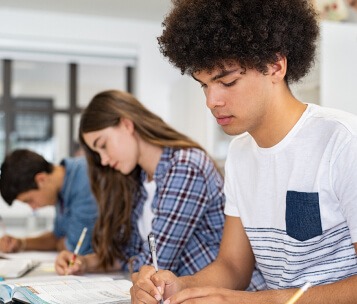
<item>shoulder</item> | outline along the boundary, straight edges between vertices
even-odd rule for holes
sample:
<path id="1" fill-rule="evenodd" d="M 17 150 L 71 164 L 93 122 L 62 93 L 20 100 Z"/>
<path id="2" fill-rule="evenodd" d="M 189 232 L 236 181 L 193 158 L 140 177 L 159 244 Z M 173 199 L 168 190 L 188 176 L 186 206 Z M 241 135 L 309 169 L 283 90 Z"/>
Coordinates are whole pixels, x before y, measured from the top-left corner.
<path id="1" fill-rule="evenodd" d="M 198 175 L 202 176 L 206 179 L 210 178 L 214 178 L 218 179 L 220 175 L 219 174 L 212 160 L 205 151 L 195 148 L 181 149 L 165 148 L 160 162 L 157 168 L 157 177 L 162 177 L 166 176 L 166 178 L 171 174 L 178 175 L 176 176 Z"/>
<path id="2" fill-rule="evenodd" d="M 65 166 L 65 177 L 64 188 L 73 193 L 85 192 L 84 190 L 90 190 L 90 185 L 87 164 L 85 157 L 74 157 L 72 158 L 66 158 L 60 163 Z"/>
<path id="3" fill-rule="evenodd" d="M 322 107 L 317 105 L 309 104 L 309 109 L 308 120 L 312 123 L 324 129 L 325 132 L 332 131 L 337 131 L 344 132 L 353 136 L 357 136 L 357 116 L 351 113 L 336 109 L 326 107 Z"/>
<path id="4" fill-rule="evenodd" d="M 172 165 L 179 166 L 185 166 L 199 170 L 206 170 L 209 168 L 214 167 L 214 164 L 212 160 L 205 151 L 195 148 L 190 148 L 188 149 L 178 149 L 173 152 L 171 160 Z"/>
<path id="5" fill-rule="evenodd" d="M 66 158 L 62 160 L 61 164 L 65 166 L 66 170 L 67 171 L 71 172 L 72 171 L 76 172 L 79 171 L 87 171 L 87 163 L 85 157 L 79 156 L 81 157 L 72 157 Z"/>

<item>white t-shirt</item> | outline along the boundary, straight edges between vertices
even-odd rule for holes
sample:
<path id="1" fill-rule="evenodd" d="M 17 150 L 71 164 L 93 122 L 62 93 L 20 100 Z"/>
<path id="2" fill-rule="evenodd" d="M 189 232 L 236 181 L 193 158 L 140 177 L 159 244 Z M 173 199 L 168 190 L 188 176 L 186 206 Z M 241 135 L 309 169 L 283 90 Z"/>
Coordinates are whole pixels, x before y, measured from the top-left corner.
<path id="1" fill-rule="evenodd" d="M 156 189 L 156 184 L 154 180 L 150 181 L 151 182 L 145 181 L 143 182 L 144 187 L 147 192 L 147 199 L 144 204 L 142 213 L 138 220 L 138 223 L 137 223 L 140 235 L 144 242 L 147 241 L 147 237 L 148 235 L 152 230 L 152 221 L 154 217 L 154 214 L 151 208 Z"/>
<path id="2" fill-rule="evenodd" d="M 230 145 L 225 171 L 226 215 L 240 217 L 252 246 L 257 262 L 257 266 L 261 271 L 269 288 L 275 289 L 302 286 L 307 280 L 314 284 L 325 284 L 339 280 L 357 273 L 357 263 L 356 254 L 352 243 L 357 241 L 357 117 L 344 112 L 320 107 L 316 105 L 309 104 L 299 121 L 281 142 L 270 148 L 260 148 L 247 132 L 235 138 Z"/>

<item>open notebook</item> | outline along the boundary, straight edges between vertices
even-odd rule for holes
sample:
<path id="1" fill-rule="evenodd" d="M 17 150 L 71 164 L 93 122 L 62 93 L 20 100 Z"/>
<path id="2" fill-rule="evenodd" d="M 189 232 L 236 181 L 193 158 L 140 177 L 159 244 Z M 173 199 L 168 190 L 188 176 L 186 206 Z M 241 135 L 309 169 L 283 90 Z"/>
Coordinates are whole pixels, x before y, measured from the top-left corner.
<path id="1" fill-rule="evenodd" d="M 130 293 L 130 288 L 133 284 L 128 280 L 114 280 L 108 277 L 95 277 L 95 278 L 79 276 L 56 276 L 54 277 L 39 277 L 37 282 L 33 277 L 31 281 L 19 280 L 14 280 L 10 283 L 4 282 L 0 283 L 0 303 L 11 303 L 15 302 L 37 304 L 114 304 L 131 304 Z"/>
<path id="2" fill-rule="evenodd" d="M 20 277 L 30 270 L 39 265 L 39 262 L 31 259 L 12 259 L 0 258 L 0 277 L 4 279 L 9 279 L 16 278 Z"/>

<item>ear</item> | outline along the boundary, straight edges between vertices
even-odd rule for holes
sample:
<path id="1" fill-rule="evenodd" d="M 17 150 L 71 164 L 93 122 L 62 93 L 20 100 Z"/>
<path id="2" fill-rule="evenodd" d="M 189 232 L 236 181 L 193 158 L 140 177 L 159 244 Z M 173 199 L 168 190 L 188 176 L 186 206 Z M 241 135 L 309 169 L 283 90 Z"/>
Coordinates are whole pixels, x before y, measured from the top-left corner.
<path id="1" fill-rule="evenodd" d="M 273 83 L 277 83 L 283 81 L 285 77 L 287 69 L 287 58 L 284 56 L 282 56 L 278 55 L 278 61 L 277 61 L 273 64 L 269 66 L 269 74 L 271 75 Z"/>
<path id="2" fill-rule="evenodd" d="M 120 123 L 121 125 L 131 133 L 133 133 L 135 128 L 134 125 L 133 121 L 128 118 L 121 118 Z"/>
<path id="3" fill-rule="evenodd" d="M 44 172 L 40 172 L 35 175 L 34 179 L 36 183 L 38 188 L 42 188 L 47 180 L 48 178 L 48 174 Z"/>

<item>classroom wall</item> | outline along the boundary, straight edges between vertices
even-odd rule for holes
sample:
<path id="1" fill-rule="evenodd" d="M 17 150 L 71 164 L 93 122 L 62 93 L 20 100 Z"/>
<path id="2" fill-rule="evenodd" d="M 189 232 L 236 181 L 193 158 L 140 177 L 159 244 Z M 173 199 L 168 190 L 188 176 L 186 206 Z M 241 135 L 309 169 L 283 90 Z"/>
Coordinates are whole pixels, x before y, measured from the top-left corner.
<path id="1" fill-rule="evenodd" d="M 321 85 L 321 105 L 328 107 L 337 108 L 352 113 L 357 114 L 357 23 L 347 23 L 323 22 L 321 30 L 323 39 L 321 46 L 321 77 L 320 81 Z"/>

